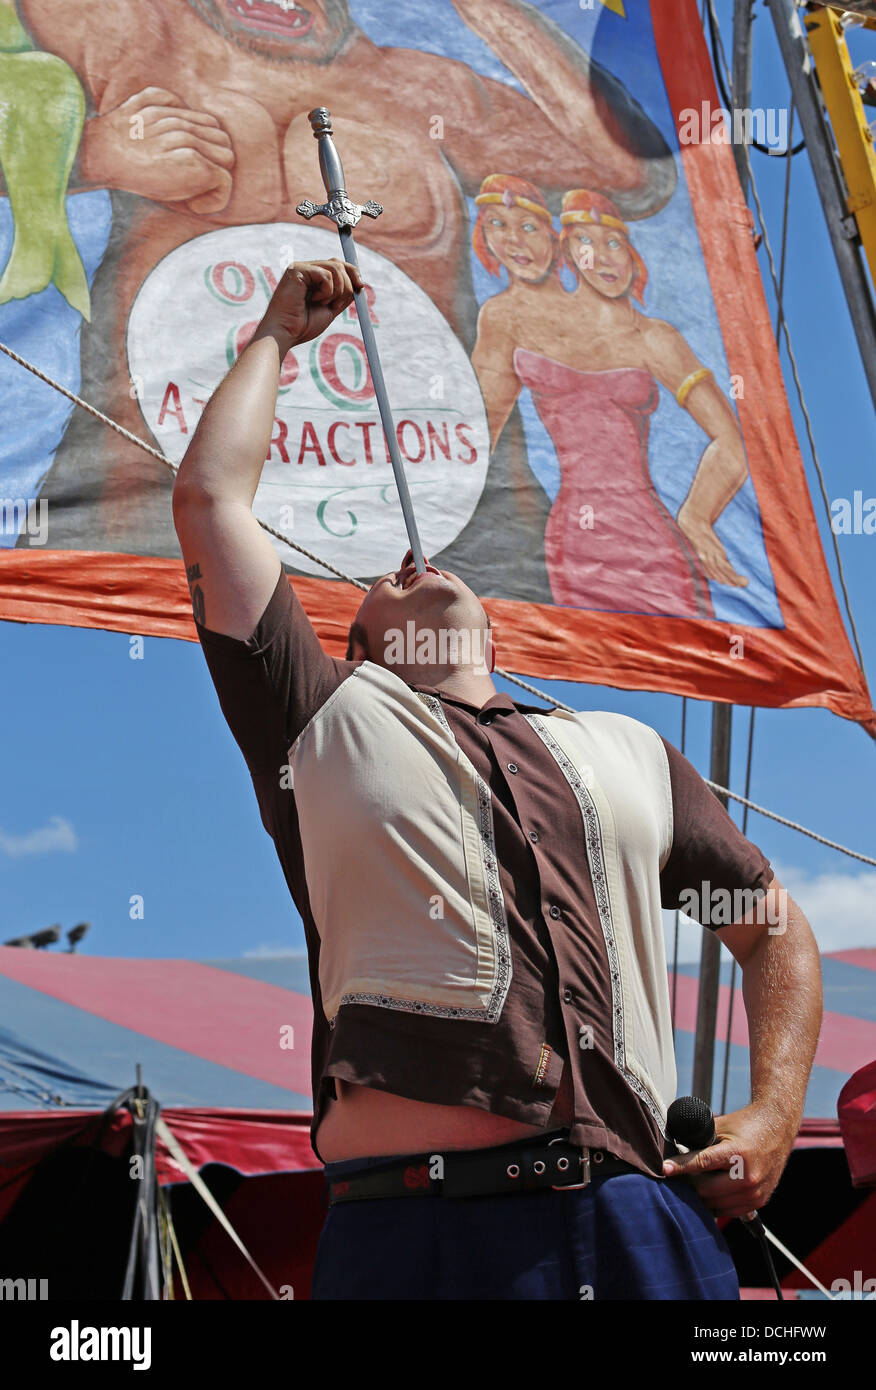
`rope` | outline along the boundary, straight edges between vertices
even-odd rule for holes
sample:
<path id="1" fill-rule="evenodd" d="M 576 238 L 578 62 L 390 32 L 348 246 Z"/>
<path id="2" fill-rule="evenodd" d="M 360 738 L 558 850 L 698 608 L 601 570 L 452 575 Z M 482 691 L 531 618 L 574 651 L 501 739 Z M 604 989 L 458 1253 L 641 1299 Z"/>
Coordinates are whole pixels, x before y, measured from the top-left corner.
<path id="1" fill-rule="evenodd" d="M 166 1225 L 169 1242 L 172 1254 L 176 1260 L 185 1299 L 192 1302 L 192 1294 L 176 1233 L 172 1215 L 170 1203 L 163 1189 L 159 1186 L 158 1193 Z M 173 1300 L 172 1260 L 169 1260 L 166 1278 L 166 1296 L 169 1300 Z"/>
<path id="2" fill-rule="evenodd" d="M 496 668 L 496 674 L 516 684 L 530 693 L 535 695 L 554 707 L 569 713 L 577 713 L 575 709 L 525 681 L 520 678 L 505 671 L 500 668 Z"/>
<path id="3" fill-rule="evenodd" d="M 836 1296 L 830 1291 L 788 1250 L 786 1246 L 764 1226 L 764 1233 L 768 1240 L 817 1288 L 829 1299 L 834 1300 Z"/>
<path id="4" fill-rule="evenodd" d="M 215 1218 L 227 1233 L 246 1260 L 272 1299 L 279 1301 L 280 1297 L 251 1255 L 232 1226 L 227 1216 L 211 1193 L 164 1120 L 158 1118 L 156 1126 L 156 1131 L 177 1164 L 186 1174 L 189 1181 L 204 1201 Z"/>
<path id="5" fill-rule="evenodd" d="M 166 465 L 175 476 L 178 470 L 165 455 L 119 425 L 113 420 L 47 376 L 0 341 L 0 350 L 45 382 L 59 391 L 90 414 Z M 858 860 L 876 866 L 876 859 L 857 853 L 759 805 L 711 781 L 704 779 L 711 788 L 740 802 L 788 827 L 795 829 L 823 844 Z M 306 556 L 347 583 L 367 592 L 369 586 L 347 574 L 256 518 L 262 528 L 293 549 Z M 554 707 L 569 713 L 577 713 L 575 709 L 520 678 L 497 667 L 496 674 L 517 685 Z"/>
<path id="6" fill-rule="evenodd" d="M 772 819 L 852 858 L 876 867 L 876 859 L 859 853 L 820 835 L 815 832 L 760 805 L 713 782 L 707 778 L 703 778 L 705 782 L 712 790 L 727 796 L 761 814 Z"/>
<path id="7" fill-rule="evenodd" d="M 831 518 L 830 505 L 820 461 L 814 438 L 811 421 L 805 399 L 788 326 L 783 307 L 783 294 L 779 285 L 774 258 L 747 144 L 743 142 L 742 146 L 764 245 L 768 260 L 773 287 L 782 311 L 781 322 L 799 403 L 805 422 L 807 437 L 828 521 L 839 578 L 847 614 L 862 675 L 866 678 L 863 656 L 846 584 L 837 538 L 830 523 Z M 711 19 L 717 31 L 716 37 L 717 45 L 726 76 L 733 87 L 713 0 L 708 0 Z"/>
<path id="8" fill-rule="evenodd" d="M 784 320 L 784 309 L 783 302 L 786 265 L 787 237 L 789 225 L 789 213 L 791 178 L 793 166 L 791 158 L 786 163 L 780 260 L 779 283 L 779 297 L 775 334 L 777 350 L 780 349 L 780 337 L 781 327 Z M 793 89 L 791 89 L 790 100 L 789 141 L 792 135 L 796 111 Z"/>
<path id="9" fill-rule="evenodd" d="M 165 454 L 123 427 L 114 420 L 50 377 L 0 341 L 0 350 L 17 363 L 123 437 L 165 465 L 176 478 L 178 469 Z M 366 591 L 369 586 L 348 576 L 328 562 L 286 537 L 267 523 L 259 520 L 259 525 L 267 532 L 346 582 Z"/>
<path id="10" fill-rule="evenodd" d="M 0 341 L 0 350 L 17 363 L 84 410 L 151 455 L 168 466 L 175 475 L 177 470 L 163 453 L 133 434 L 93 406 L 50 377 Z"/>
<path id="11" fill-rule="evenodd" d="M 172 1280 L 172 1251 L 170 1243 L 167 1214 L 162 1188 L 159 1183 L 156 1188 L 156 1205 L 159 1221 L 159 1253 L 161 1265 L 161 1279 L 162 1297 L 165 1302 L 173 1299 Z"/>
<path id="12" fill-rule="evenodd" d="M 0 1068 L 5 1068 L 24 1081 L 24 1086 L 18 1086 L 0 1076 L 0 1090 L 4 1089 L 27 1096 L 31 1100 L 36 1099 L 41 1105 L 52 1108 L 69 1104 L 61 1096 L 53 1094 L 46 1090 L 40 1090 L 37 1084 L 33 1082 L 26 1072 L 16 1067 L 4 1059 L 0 1059 Z"/>
<path id="13" fill-rule="evenodd" d="M 759 152 L 774 158 L 786 158 L 798 154 L 806 148 L 806 143 L 804 138 L 794 147 L 791 143 L 791 135 L 789 131 L 787 148 L 783 150 L 776 150 L 769 147 L 752 138 L 749 143 Z M 735 104 L 729 95 L 723 78 L 715 61 L 715 73 L 719 90 L 725 109 L 730 110 Z M 712 57 L 714 61 L 716 48 L 716 32 L 717 22 L 713 9 L 708 15 L 711 38 Z M 706 0 L 703 0 L 701 18 L 701 22 L 705 29 L 706 11 Z M 732 89 L 732 79 L 730 84 Z"/>

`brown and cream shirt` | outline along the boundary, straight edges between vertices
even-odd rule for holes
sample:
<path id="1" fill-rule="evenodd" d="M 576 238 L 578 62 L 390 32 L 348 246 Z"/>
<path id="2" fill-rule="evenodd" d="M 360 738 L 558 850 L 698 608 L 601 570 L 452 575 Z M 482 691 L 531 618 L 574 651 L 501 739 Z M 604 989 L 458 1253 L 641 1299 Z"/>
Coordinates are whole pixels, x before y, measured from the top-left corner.
<path id="1" fill-rule="evenodd" d="M 682 894 L 765 890 L 773 877 L 768 860 L 739 830 L 687 758 L 648 726 L 624 716 L 595 711 L 569 716 L 495 695 L 480 709 L 425 686 L 409 686 L 387 668 L 328 657 L 284 573 L 252 635 L 244 642 L 195 624 L 224 715 L 247 762 L 260 810 L 304 925 L 314 1006 L 312 1061 L 315 1136 L 336 1077 L 424 1102 L 475 1106 L 531 1125 L 547 1125 L 564 1071 L 571 1082 L 574 1142 L 608 1149 L 646 1172 L 661 1174 L 666 1109 L 676 1092 L 661 909 L 682 906 Z"/>

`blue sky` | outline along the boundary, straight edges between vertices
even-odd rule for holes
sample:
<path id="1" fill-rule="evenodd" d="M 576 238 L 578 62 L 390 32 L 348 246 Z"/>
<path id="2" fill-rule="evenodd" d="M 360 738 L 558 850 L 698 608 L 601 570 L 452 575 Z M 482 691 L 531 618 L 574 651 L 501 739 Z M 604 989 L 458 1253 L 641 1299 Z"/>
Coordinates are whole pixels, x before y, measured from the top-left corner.
<path id="1" fill-rule="evenodd" d="M 0 828 L 3 940 L 58 922 L 66 929 L 82 918 L 93 923 L 82 949 L 98 955 L 209 958 L 301 950 L 304 939 L 271 843 L 261 825 L 246 768 L 224 724 L 198 644 L 148 638 L 142 660 L 130 660 L 127 635 L 0 622 L 4 728 Z M 787 311 L 830 498 L 874 495 L 873 411 L 805 153 L 794 158 L 787 277 Z M 876 855 L 876 746 L 858 727 L 820 710 L 761 711 L 757 713 L 751 797 L 866 854 Z M 876 872 L 754 814 L 747 828 L 808 914 L 824 951 L 876 943 Z M 549 689 L 574 706 L 618 710 L 646 721 L 680 746 L 682 701 L 674 696 L 555 684 Z M 876 686 L 876 612 L 872 603 L 876 562 L 876 535 L 838 538 L 871 684 Z M 767 10 L 757 7 L 753 106 L 788 105 L 788 90 Z M 752 154 L 773 243 L 779 245 L 785 161 Z M 687 754 L 708 775 L 710 705 L 689 700 Z M 731 787 L 742 791 L 749 711 L 735 711 Z M 831 569 L 830 539 L 792 387 L 791 402 Z M 876 57 L 876 35 L 852 34 L 853 54 Z M 683 957 L 697 956 L 699 931 L 683 932 Z M 130 918 L 130 900 L 142 896 L 143 920 Z M 729 0 L 718 7 L 724 21 L 732 9 Z"/>

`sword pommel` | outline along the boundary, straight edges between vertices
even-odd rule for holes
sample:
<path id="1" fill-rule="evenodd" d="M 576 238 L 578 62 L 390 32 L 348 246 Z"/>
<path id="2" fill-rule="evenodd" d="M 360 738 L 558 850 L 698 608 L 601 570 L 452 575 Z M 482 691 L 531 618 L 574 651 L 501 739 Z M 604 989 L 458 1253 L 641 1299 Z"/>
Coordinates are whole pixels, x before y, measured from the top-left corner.
<path id="1" fill-rule="evenodd" d="M 318 107 L 308 113 L 308 118 L 312 126 L 314 137 L 318 139 L 324 134 L 329 136 L 333 134 L 330 111 L 324 107 Z"/>

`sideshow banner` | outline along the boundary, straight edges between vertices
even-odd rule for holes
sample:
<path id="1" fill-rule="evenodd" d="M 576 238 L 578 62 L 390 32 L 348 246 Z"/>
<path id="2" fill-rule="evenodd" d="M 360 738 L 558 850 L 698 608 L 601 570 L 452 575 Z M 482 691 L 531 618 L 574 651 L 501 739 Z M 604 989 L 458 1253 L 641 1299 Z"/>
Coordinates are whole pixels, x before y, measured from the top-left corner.
<path id="1" fill-rule="evenodd" d="M 206 401 L 245 346 L 289 262 L 339 255 L 334 229 L 298 217 L 296 204 L 323 194 L 308 110 L 328 106 L 352 199 L 382 203 L 383 215 L 356 228 L 363 273 L 423 547 L 432 564 L 459 574 L 484 600 L 496 628 L 501 665 L 518 672 L 767 705 L 819 704 L 868 725 L 874 718 L 867 687 L 844 634 L 806 487 L 742 196 L 694 0 L 437 0 L 374 4 L 367 0 L 81 0 L 0 0 L 0 340 L 180 464 Z M 5 357 L 0 360 L 4 428 L 0 445 L 0 617 L 191 638 L 195 635 L 171 509 L 172 472 Z M 271 445 L 254 503 L 255 514 L 287 538 L 275 547 L 327 648 L 341 655 L 360 595 L 296 549 L 296 544 L 366 583 L 397 565 L 408 544 L 355 310 L 352 306 L 321 338 L 290 351 L 284 364 Z M 774 112 L 759 136 L 783 148 L 783 125 Z"/>

